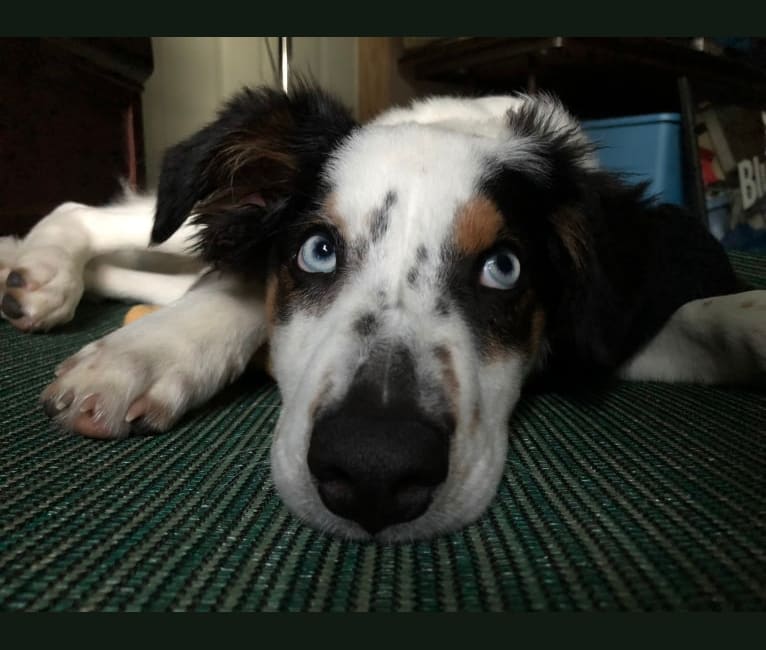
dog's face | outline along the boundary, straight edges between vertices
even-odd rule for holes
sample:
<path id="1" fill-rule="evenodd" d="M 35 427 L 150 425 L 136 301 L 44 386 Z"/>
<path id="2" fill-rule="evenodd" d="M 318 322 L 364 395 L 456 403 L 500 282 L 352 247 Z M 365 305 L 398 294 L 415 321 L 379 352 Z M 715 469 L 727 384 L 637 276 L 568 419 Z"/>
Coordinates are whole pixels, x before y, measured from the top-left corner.
<path id="1" fill-rule="evenodd" d="M 282 393 L 283 409 L 272 446 L 272 472 L 280 494 L 291 509 L 314 526 L 345 536 L 395 540 L 422 537 L 459 527 L 480 515 L 493 497 L 505 464 L 509 417 L 527 375 L 544 357 L 548 334 L 547 322 L 561 291 L 552 288 L 551 273 L 573 273 L 585 263 L 585 236 L 580 225 L 581 175 L 588 172 L 587 148 L 570 118 L 554 103 L 507 98 L 502 110 L 475 114 L 456 103 L 440 123 L 418 124 L 417 114 L 398 113 L 359 128 L 328 98 L 309 90 L 290 100 L 274 92 L 242 95 L 224 110 L 216 123 L 168 154 L 160 187 L 155 239 L 165 238 L 192 209 L 205 228 L 199 244 L 203 256 L 222 265 L 250 272 L 265 285 L 272 370 Z"/>

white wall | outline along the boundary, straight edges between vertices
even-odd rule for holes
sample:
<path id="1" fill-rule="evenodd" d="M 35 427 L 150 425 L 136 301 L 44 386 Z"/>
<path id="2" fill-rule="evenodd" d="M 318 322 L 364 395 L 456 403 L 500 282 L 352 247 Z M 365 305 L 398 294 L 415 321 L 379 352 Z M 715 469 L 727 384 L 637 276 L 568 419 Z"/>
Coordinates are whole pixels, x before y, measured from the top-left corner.
<path id="1" fill-rule="evenodd" d="M 277 73 L 278 39 L 274 37 L 161 37 L 152 39 L 154 58 L 154 72 L 147 82 L 143 96 L 144 134 L 148 187 L 156 187 L 163 150 L 194 132 L 212 119 L 220 103 L 243 85 L 265 84 L 280 87 Z M 293 37 L 291 70 L 311 76 L 323 86 L 337 95 L 357 114 L 357 38 Z"/>

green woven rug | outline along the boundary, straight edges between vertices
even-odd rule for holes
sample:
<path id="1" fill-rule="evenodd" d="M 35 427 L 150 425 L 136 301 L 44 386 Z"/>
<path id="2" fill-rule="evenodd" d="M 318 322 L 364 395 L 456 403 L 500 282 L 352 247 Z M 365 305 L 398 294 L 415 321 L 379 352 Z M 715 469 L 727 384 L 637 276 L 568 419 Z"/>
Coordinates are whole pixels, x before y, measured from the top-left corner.
<path id="1" fill-rule="evenodd" d="M 268 450 L 279 407 L 279 393 L 265 378 L 248 377 L 164 436 L 105 443 L 65 434 L 51 427 L 36 400 L 56 364 L 83 345 L 117 327 L 127 307 L 117 303 L 83 303 L 74 322 L 50 335 L 19 335 L 5 322 L 0 330 L 0 610 L 243 610 L 332 611 L 571 610 L 763 610 L 766 604 L 766 401 L 764 390 L 620 383 L 604 394 L 570 396 L 553 394 L 525 398 L 512 419 L 507 470 L 497 497 L 485 517 L 463 531 L 427 542 L 399 545 L 339 542 L 304 526 L 284 509 L 269 478 Z M 766 258 L 733 254 L 737 269 L 749 281 L 766 288 Z"/>

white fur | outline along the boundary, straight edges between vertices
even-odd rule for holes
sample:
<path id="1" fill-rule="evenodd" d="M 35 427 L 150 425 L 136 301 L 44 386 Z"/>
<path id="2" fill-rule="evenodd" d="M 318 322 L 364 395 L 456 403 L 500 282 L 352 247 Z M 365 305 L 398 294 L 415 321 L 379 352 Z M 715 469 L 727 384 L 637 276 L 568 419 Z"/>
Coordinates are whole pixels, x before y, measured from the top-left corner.
<path id="1" fill-rule="evenodd" d="M 15 326 L 25 331 L 44 330 L 70 321 L 85 288 L 85 270 L 88 263 L 93 261 L 88 278 L 94 290 L 108 296 L 158 299 L 162 304 L 177 297 L 190 286 L 190 282 L 177 281 L 175 294 L 172 289 L 173 280 L 162 280 L 163 288 L 149 289 L 139 283 L 131 285 L 140 279 L 127 273 L 118 278 L 107 263 L 99 263 L 98 256 L 120 251 L 145 250 L 148 244 L 154 215 L 155 197 L 128 194 L 122 201 L 98 208 L 75 203 L 63 203 L 35 226 L 21 242 L 5 237 L 0 250 L 0 280 L 4 281 L 11 269 L 22 269 L 28 286 L 14 291 L 14 295 L 25 313 L 25 317 L 12 321 Z M 167 241 L 153 250 L 184 256 L 196 230 L 193 226 L 184 226 Z"/>
<path id="2" fill-rule="evenodd" d="M 677 310 L 658 334 L 619 371 L 623 378 L 633 380 L 652 380 L 670 382 L 721 383 L 749 381 L 759 370 L 766 369 L 766 289 L 691 301 Z"/>
<path id="3" fill-rule="evenodd" d="M 60 403 L 68 392 L 71 398 L 56 418 L 63 426 L 73 428 L 87 400 L 91 397 L 88 411 L 94 412 L 87 424 L 98 430 L 91 434 L 100 437 L 121 437 L 127 433 L 130 425 L 126 418 L 132 406 L 143 397 L 143 407 L 137 415 L 146 416 L 148 424 L 160 430 L 168 429 L 185 412 L 208 399 L 221 388 L 240 375 L 255 352 L 266 341 L 265 310 L 261 288 L 244 283 L 236 277 L 213 272 L 207 275 L 179 300 L 86 346 L 59 368 L 58 378 L 43 392 L 44 399 Z"/>

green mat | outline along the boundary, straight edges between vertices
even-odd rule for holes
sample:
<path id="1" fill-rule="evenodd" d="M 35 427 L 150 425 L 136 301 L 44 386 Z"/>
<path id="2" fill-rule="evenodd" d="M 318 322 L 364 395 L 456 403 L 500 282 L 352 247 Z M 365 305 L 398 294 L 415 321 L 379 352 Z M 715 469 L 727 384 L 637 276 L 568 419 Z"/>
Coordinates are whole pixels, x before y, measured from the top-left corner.
<path id="1" fill-rule="evenodd" d="M 279 407 L 279 393 L 266 378 L 245 377 L 207 407 L 190 415 L 168 435 L 113 442 L 96 441 L 62 433 L 49 424 L 36 400 L 56 364 L 83 345 L 115 328 L 128 307 L 117 303 L 83 303 L 73 323 L 50 335 L 21 335 L 2 322 L 0 332 L 0 610 L 196 610 L 374 611 L 601 610 L 762 610 L 766 604 L 766 397 L 763 390 L 619 383 L 606 393 L 574 396 L 551 394 L 524 398 L 513 418 L 506 473 L 492 507 L 477 523 L 457 533 L 427 542 L 398 545 L 341 542 L 309 529 L 288 513 L 277 497 L 269 475 L 268 450 Z M 766 258 L 732 254 L 741 276 L 766 288 Z"/>

